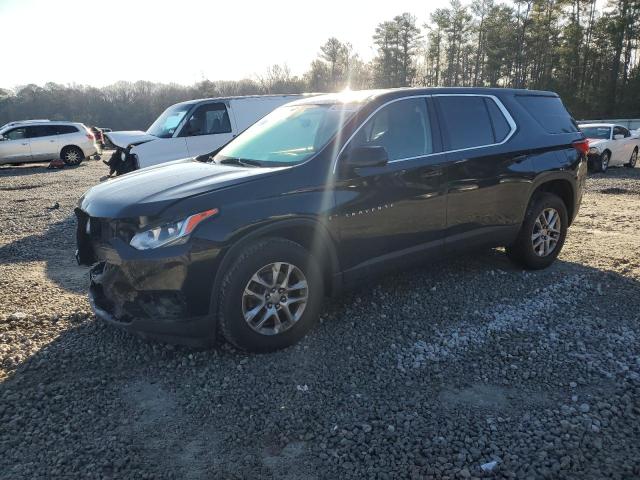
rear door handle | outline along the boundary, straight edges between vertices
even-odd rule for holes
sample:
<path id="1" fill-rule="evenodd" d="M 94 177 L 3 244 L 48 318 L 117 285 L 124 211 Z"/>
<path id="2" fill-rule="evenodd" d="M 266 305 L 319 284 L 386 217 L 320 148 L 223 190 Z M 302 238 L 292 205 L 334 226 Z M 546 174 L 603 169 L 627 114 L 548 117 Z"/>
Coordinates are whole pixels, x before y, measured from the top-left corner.
<path id="1" fill-rule="evenodd" d="M 513 158 L 514 163 L 521 163 L 527 159 L 528 157 L 528 155 L 520 155 Z"/>
<path id="2" fill-rule="evenodd" d="M 437 170 L 432 170 L 424 173 L 420 176 L 423 178 L 429 178 L 438 176 L 442 175 L 443 172 L 442 169 L 435 169 Z"/>

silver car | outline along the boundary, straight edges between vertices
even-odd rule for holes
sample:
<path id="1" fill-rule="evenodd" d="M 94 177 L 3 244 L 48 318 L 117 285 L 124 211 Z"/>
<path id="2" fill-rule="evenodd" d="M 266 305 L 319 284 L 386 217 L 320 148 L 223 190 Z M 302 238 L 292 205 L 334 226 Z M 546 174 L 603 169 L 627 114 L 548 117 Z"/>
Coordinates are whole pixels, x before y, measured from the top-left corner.
<path id="1" fill-rule="evenodd" d="M 68 165 L 78 165 L 83 159 L 96 155 L 97 151 L 94 135 L 81 123 L 39 120 L 35 121 L 12 122 L 0 128 L 0 164 L 11 164 L 47 161 L 55 159 L 61 159 Z"/>

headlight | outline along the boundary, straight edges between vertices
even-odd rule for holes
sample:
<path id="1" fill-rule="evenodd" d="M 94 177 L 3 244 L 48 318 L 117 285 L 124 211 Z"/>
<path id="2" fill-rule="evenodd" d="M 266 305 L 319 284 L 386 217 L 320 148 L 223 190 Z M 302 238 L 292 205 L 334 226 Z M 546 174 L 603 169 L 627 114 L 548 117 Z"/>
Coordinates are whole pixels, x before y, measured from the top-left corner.
<path id="1" fill-rule="evenodd" d="M 121 161 L 125 161 L 127 156 L 125 151 L 123 150 L 120 155 Z"/>
<path id="2" fill-rule="evenodd" d="M 161 225 L 138 233 L 134 235 L 130 242 L 131 246 L 139 250 L 153 249 L 159 247 L 180 244 L 185 242 L 190 234 L 200 222 L 218 213 L 219 209 L 215 208 L 188 217 L 182 220 Z"/>
<path id="3" fill-rule="evenodd" d="M 589 153 L 592 154 L 598 154 L 600 153 L 598 149 L 599 148 L 593 147 L 592 147 L 589 149 Z"/>

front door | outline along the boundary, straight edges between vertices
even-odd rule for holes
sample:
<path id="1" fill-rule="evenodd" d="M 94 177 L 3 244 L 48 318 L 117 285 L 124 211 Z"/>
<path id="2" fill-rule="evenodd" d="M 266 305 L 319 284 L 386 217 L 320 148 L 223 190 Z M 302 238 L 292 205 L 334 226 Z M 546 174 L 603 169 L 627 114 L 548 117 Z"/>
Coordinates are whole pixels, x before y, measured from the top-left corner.
<path id="1" fill-rule="evenodd" d="M 57 132 L 54 126 L 48 125 L 36 125 L 32 126 L 28 126 L 27 131 L 29 139 L 32 157 L 34 161 L 43 161 L 50 160 L 56 157 L 59 151 L 58 138 Z"/>
<path id="2" fill-rule="evenodd" d="M 210 153 L 216 149 L 230 141 L 233 137 L 232 128 L 229 113 L 225 104 L 221 102 L 204 104 L 196 108 L 196 109 L 183 126 L 179 136 L 185 138 L 188 151 L 190 156 L 194 157 Z"/>
<path id="3" fill-rule="evenodd" d="M 430 99 L 423 97 L 411 97 L 391 102 L 381 108 L 358 130 L 338 160 L 336 172 L 335 196 L 336 208 L 331 220 L 337 227 L 340 237 L 339 259 L 347 282 L 367 276 L 383 266 L 393 262 L 414 264 L 420 259 L 441 252 L 443 245 L 446 206 L 443 171 L 445 159 L 434 123 L 434 114 Z M 350 149 L 363 146 L 383 146 L 386 150 L 390 161 L 385 166 L 350 169 L 344 160 Z"/>
<path id="4" fill-rule="evenodd" d="M 0 142 L 0 163 L 16 163 L 27 162 L 31 160 L 31 152 L 29 142 L 27 135 L 26 127 L 18 127 L 7 131 L 3 134 L 3 138 Z"/>

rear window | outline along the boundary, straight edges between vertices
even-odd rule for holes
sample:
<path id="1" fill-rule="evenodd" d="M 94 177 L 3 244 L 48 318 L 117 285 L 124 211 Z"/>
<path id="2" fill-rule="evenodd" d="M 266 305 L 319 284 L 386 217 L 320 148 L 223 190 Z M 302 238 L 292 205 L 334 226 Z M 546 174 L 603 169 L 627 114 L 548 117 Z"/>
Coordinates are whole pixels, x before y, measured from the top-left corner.
<path id="1" fill-rule="evenodd" d="M 540 125 L 543 129 L 552 134 L 571 133 L 578 131 L 577 125 L 565 108 L 560 98 L 556 97 L 525 95 L 520 95 L 515 98 L 533 117 Z"/>
<path id="2" fill-rule="evenodd" d="M 492 99 L 481 96 L 471 96 L 454 95 L 450 96 L 440 96 L 436 98 L 440 108 L 443 121 L 443 127 L 448 138 L 448 144 L 447 149 L 454 150 L 492 145 L 503 141 L 510 131 L 510 127 L 499 108 Z"/>
<path id="3" fill-rule="evenodd" d="M 62 134 L 77 133 L 78 131 L 77 127 L 70 125 L 56 125 L 55 128 L 58 134 Z"/>

